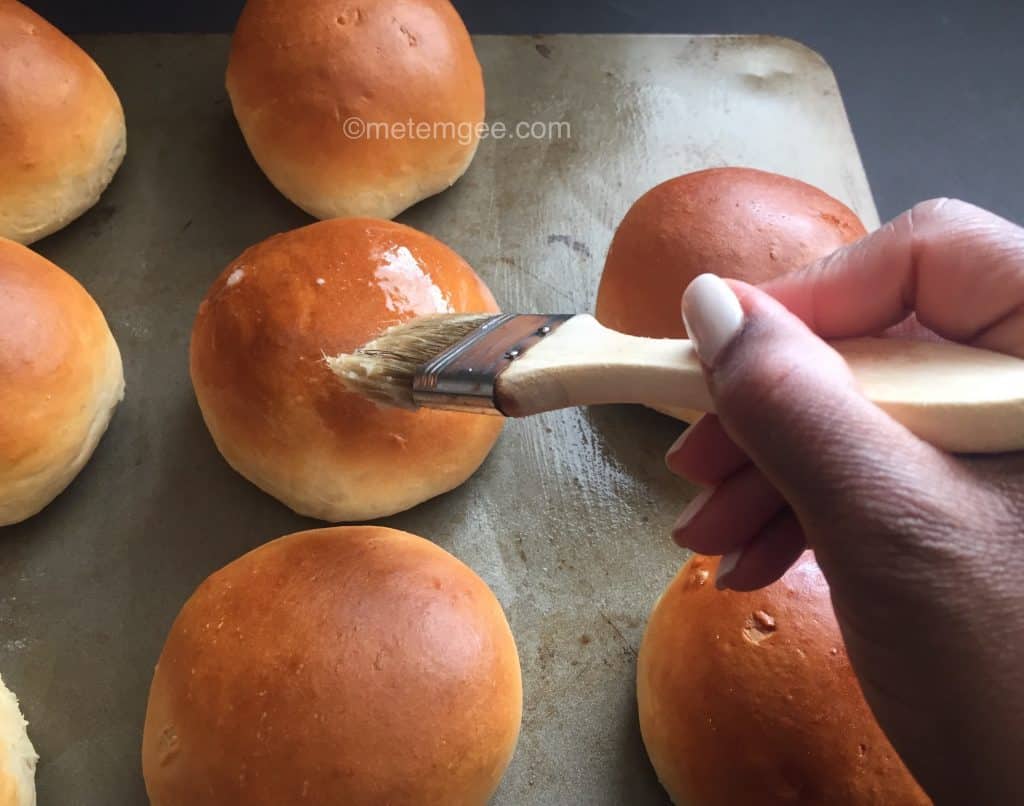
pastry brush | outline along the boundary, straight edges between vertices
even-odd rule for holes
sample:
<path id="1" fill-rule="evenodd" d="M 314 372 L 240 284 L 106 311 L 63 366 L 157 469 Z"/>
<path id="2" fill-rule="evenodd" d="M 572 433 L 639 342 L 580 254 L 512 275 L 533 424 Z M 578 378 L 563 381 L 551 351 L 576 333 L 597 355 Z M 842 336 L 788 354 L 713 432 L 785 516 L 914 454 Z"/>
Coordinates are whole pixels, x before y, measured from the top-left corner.
<path id="1" fill-rule="evenodd" d="M 393 327 L 351 354 L 325 358 L 329 366 L 347 388 L 379 403 L 408 408 L 422 407 L 521 417 L 573 406 L 624 403 L 714 411 L 701 364 L 690 340 L 640 338 L 607 329 L 589 315 L 481 314 L 444 314 L 421 317 Z M 994 453 L 1024 449 L 1024 359 L 956 344 L 859 337 L 830 343 L 845 358 L 865 395 L 919 437 L 951 452 Z"/>

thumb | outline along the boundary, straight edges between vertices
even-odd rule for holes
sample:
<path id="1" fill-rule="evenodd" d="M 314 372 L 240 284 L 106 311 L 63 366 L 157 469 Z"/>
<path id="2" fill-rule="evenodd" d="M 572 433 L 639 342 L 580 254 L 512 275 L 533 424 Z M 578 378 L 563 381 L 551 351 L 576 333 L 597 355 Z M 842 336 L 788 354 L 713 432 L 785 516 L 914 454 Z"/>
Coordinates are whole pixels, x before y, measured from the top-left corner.
<path id="1" fill-rule="evenodd" d="M 683 311 L 687 329 L 703 362 L 719 420 L 728 434 L 788 501 L 814 549 L 816 525 L 827 526 L 846 516 L 863 523 L 862 502 L 883 493 L 890 500 L 891 486 L 914 481 L 913 466 L 928 467 L 933 475 L 937 456 L 944 462 L 949 458 L 919 440 L 864 397 L 843 358 L 775 299 L 747 283 L 727 282 L 709 273 L 694 280 L 683 297 Z"/>

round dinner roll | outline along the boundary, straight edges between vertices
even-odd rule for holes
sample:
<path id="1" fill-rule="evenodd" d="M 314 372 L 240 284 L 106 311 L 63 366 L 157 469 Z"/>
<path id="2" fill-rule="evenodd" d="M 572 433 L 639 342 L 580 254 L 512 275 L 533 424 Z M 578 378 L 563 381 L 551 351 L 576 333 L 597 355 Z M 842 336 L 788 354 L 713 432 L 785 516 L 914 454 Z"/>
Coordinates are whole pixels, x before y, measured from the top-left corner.
<path id="1" fill-rule="evenodd" d="M 290 535 L 256 549 L 209 577 L 186 603 L 174 623 L 160 657 L 150 691 L 142 748 L 144 777 L 152 806 L 280 806 L 304 803 L 355 806 L 483 806 L 495 790 L 516 747 L 522 708 L 521 672 L 515 642 L 501 606 L 487 585 L 459 560 L 427 540 L 392 529 L 362 526 L 321 529 Z"/>
<path id="2" fill-rule="evenodd" d="M 27 734 L 27 723 L 21 713 L 17 698 L 4 684 L 0 676 L 0 806 L 36 806 L 35 770 L 38 757 Z"/>
<path id="3" fill-rule="evenodd" d="M 849 208 L 823 191 L 795 179 L 749 168 L 727 167 L 699 171 L 668 180 L 645 193 L 629 210 L 616 231 L 606 259 L 597 297 L 596 318 L 604 325 L 628 334 L 658 338 L 681 338 L 686 336 L 681 316 L 681 296 L 692 279 L 705 272 L 757 284 L 806 265 L 867 234 L 863 224 Z M 680 409 L 665 412 L 691 422 L 701 413 Z"/>
<path id="4" fill-rule="evenodd" d="M 277 235 L 249 249 L 227 267 L 202 302 L 192 335 L 190 373 L 205 421 L 221 453 L 239 473 L 301 514 L 333 522 L 367 520 L 399 512 L 460 485 L 482 464 L 502 429 L 503 418 L 454 412 L 382 407 L 346 390 L 328 368 L 323 357 L 354 351 L 394 324 L 425 314 L 453 312 L 497 312 L 496 302 L 483 282 L 456 253 L 430 236 L 394 222 L 368 219 L 335 219 Z"/>
<path id="5" fill-rule="evenodd" d="M 14 0 L 0 1 L 0 235 L 27 245 L 59 229 L 93 206 L 110 182 L 127 151 L 125 121 L 119 98 L 100 68 L 78 45 L 26 6 Z"/>
<path id="6" fill-rule="evenodd" d="M 458 13 L 447 0 L 297 0 L 247 0 L 233 36 L 226 83 L 235 115 L 254 158 L 278 190 L 315 218 L 358 216 L 391 218 L 421 200 L 448 188 L 466 171 L 475 154 L 484 117 L 485 95 L 481 69 L 468 33 Z"/>
<path id="7" fill-rule="evenodd" d="M 0 526 L 18 522 L 38 513 L 72 481 L 91 456 L 123 395 L 124 382 L 120 352 L 100 309 L 88 293 L 74 278 L 26 247 L 0 237 Z"/>
<path id="8" fill-rule="evenodd" d="M 675 804 L 717 805 L 810 803 L 851 806 L 930 803 L 887 740 L 866 704 L 845 652 L 826 582 L 809 552 L 779 582 L 754 593 L 718 591 L 713 583 L 717 560 L 695 555 L 681 570 L 654 606 L 638 656 L 637 695 L 641 730 L 646 749 L 659 778 Z"/>

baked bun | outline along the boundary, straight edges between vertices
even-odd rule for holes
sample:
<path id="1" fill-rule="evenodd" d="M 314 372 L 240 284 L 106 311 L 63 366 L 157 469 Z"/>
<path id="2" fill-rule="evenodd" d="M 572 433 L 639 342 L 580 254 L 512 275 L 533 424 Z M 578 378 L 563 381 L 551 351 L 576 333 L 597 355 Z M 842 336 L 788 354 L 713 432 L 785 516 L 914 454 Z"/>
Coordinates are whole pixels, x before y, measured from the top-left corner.
<path id="1" fill-rule="evenodd" d="M 0 238 L 0 456 L 0 526 L 21 521 L 39 512 L 73 480 L 92 454 L 124 393 L 124 384 L 120 352 L 99 307 L 76 280 L 56 266 L 22 245 Z"/>
<path id="2" fill-rule="evenodd" d="M 713 586 L 716 561 L 698 555 L 687 563 L 658 600 L 647 626 L 638 657 L 637 694 L 642 738 L 660 780 L 675 803 L 702 805 L 819 803 L 833 806 L 878 804 L 924 804 L 929 802 L 890 745 L 869 710 L 850 665 L 832 609 L 828 586 L 809 552 L 779 582 L 754 593 L 719 591 Z"/>
<path id="3" fill-rule="evenodd" d="M 339 527 L 299 533 L 265 544 L 214 574 L 201 585 L 178 615 L 159 659 L 149 697 L 142 752 L 146 786 L 152 806 L 283 806 L 287 804 L 388 804 L 418 806 L 482 806 L 494 792 L 513 753 L 521 719 L 521 675 L 516 647 L 502 608 L 486 584 L 467 566 L 431 542 L 404 532 L 375 527 Z"/>
<path id="4" fill-rule="evenodd" d="M 27 723 L 21 713 L 16 696 L 4 684 L 0 676 L 0 806 L 36 806 L 36 796 L 34 776 L 38 757 L 27 734 Z"/>
<path id="5" fill-rule="evenodd" d="M 238 123 L 256 161 L 276 188 L 305 211 L 320 219 L 345 216 L 393 217 L 414 204 L 451 186 L 467 169 L 477 149 L 485 102 L 482 72 L 464 23 L 448 0 L 326 0 L 248 0 L 233 36 L 226 85 Z"/>
<path id="6" fill-rule="evenodd" d="M 602 324 L 625 333 L 656 338 L 684 338 L 680 305 L 683 292 L 695 277 L 705 272 L 757 284 L 808 264 L 867 234 L 864 226 L 848 207 L 815 187 L 784 176 L 746 168 L 715 168 L 688 174 L 664 182 L 643 195 L 626 214 L 615 234 L 605 262 L 597 297 L 596 317 Z M 668 413 L 692 422 L 701 413 L 677 409 Z"/>
<path id="7" fill-rule="evenodd" d="M 203 415 L 220 452 L 239 473 L 301 514 L 330 521 L 366 520 L 393 514 L 459 486 L 480 466 L 502 429 L 502 418 L 462 413 L 382 407 L 344 389 L 325 364 L 324 356 L 352 352 L 388 327 L 419 315 L 446 312 L 497 312 L 495 301 L 484 283 L 457 254 L 430 236 L 394 222 L 366 219 L 339 219 L 318 223 L 273 237 L 247 250 L 224 270 L 201 305 L 191 338 L 191 376 Z"/>
<path id="8" fill-rule="evenodd" d="M 118 96 L 99 67 L 80 47 L 36 13 L 15 0 L 1 0 L 0 5 L 0 235 L 27 245 L 65 226 L 95 204 L 121 164 L 126 150 L 125 120 Z"/>

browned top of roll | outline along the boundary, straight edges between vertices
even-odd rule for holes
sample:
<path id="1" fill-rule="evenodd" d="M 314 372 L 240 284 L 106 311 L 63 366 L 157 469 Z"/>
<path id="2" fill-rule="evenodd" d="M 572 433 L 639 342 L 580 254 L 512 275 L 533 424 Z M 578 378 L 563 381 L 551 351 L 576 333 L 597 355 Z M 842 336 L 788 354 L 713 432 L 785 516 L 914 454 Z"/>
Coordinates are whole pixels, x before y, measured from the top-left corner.
<path id="1" fill-rule="evenodd" d="M 819 189 L 792 178 L 748 168 L 727 167 L 704 170 L 668 180 L 647 192 L 632 206 L 617 229 L 606 260 L 597 299 L 596 316 L 605 325 L 634 335 L 679 338 L 685 334 L 680 312 L 680 299 L 687 285 L 699 274 L 707 272 L 756 284 L 805 265 L 866 234 L 863 224 L 847 206 Z"/>
<path id="2" fill-rule="evenodd" d="M 696 556 L 682 568 L 654 608 L 642 643 L 638 663 L 638 701 L 643 740 L 660 779 L 677 804 L 736 804 L 828 803 L 843 806 L 870 804 L 922 804 L 929 803 L 887 740 L 867 706 L 845 652 L 826 582 L 809 552 L 779 582 L 751 594 L 717 590 L 713 584 L 717 560 Z"/>
<path id="3" fill-rule="evenodd" d="M 417 201 L 450 186 L 464 172 L 478 145 L 476 126 L 484 120 L 484 87 L 480 66 L 462 19 L 448 0 L 307 0 L 284 3 L 279 0 L 249 0 L 236 26 L 227 74 L 227 85 L 234 111 L 254 157 L 277 188 L 308 212 L 320 218 L 362 215 L 389 218 Z M 421 127 L 420 133 L 392 129 L 395 123 Z M 364 124 L 387 129 L 359 128 Z"/>
<path id="4" fill-rule="evenodd" d="M 465 480 L 482 462 L 502 429 L 501 418 L 432 410 L 411 411 L 382 407 L 346 390 L 324 363 L 324 356 L 351 352 L 396 323 L 428 313 L 497 311 L 494 297 L 470 266 L 448 247 L 426 234 L 393 222 L 367 219 L 334 219 L 281 234 L 248 249 L 225 269 L 202 302 L 193 331 L 191 347 L 192 380 L 207 423 L 222 453 L 240 473 L 302 513 L 327 520 L 362 520 L 394 513 L 450 489 Z"/>
<path id="5" fill-rule="evenodd" d="M 502 609 L 484 582 L 460 561 L 428 541 L 406 533 L 375 527 L 344 527 L 300 533 L 266 544 L 212 575 L 186 603 L 175 622 L 159 660 L 150 695 L 143 745 L 143 767 L 153 806 L 193 806 L 313 804 L 484 804 L 495 788 L 516 744 L 521 711 L 520 669 L 514 642 Z"/>
<path id="6" fill-rule="evenodd" d="M 0 0 L 0 235 L 27 244 L 55 230 L 91 206 L 109 182 L 125 153 L 125 119 L 117 95 L 99 67 L 77 44 L 29 8 L 14 0 Z"/>
<path id="7" fill-rule="evenodd" d="M 30 249 L 0 237 L 0 525 L 16 522 L 34 514 L 60 492 L 89 458 L 123 392 L 123 378 L 119 351 L 104 317 L 94 300 L 74 278 Z"/>

